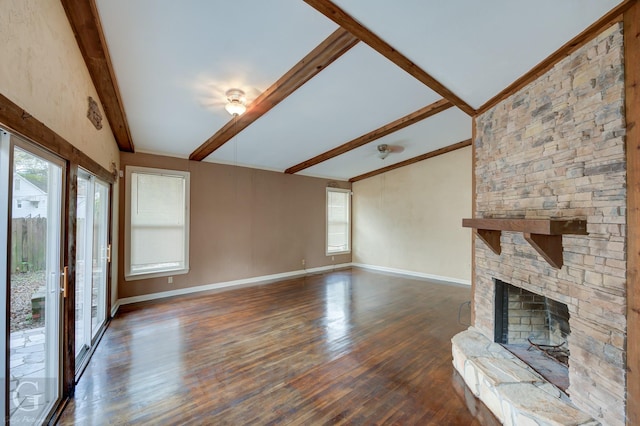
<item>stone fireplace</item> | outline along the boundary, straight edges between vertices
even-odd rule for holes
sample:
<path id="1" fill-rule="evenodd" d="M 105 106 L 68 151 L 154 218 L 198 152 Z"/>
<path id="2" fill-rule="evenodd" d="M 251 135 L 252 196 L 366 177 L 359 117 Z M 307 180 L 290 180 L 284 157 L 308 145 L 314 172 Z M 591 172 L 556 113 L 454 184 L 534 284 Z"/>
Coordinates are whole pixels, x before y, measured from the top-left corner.
<path id="1" fill-rule="evenodd" d="M 517 416 L 529 413 L 524 398 L 515 402 L 502 399 L 518 392 L 483 389 L 487 383 L 507 389 L 517 377 L 532 385 L 530 394 L 546 393 L 587 415 L 574 424 L 625 425 L 626 271 L 626 186 L 623 43 L 622 24 L 614 24 L 583 47 L 561 61 L 539 78 L 475 119 L 474 159 L 475 165 L 475 218 L 542 219 L 578 219 L 586 221 L 586 235 L 561 235 L 562 265 L 554 265 L 534 250 L 526 233 L 505 231 L 499 234 L 499 255 L 482 238 L 475 238 L 474 257 L 474 327 L 454 338 L 454 365 L 477 396 L 484 392 L 489 400 L 487 406 L 507 425 Z M 568 387 L 565 394 L 555 392 L 555 387 L 546 384 L 511 357 L 500 352 L 495 342 L 505 338 L 509 341 L 546 333 L 551 345 L 566 338 Z M 496 282 L 507 283 L 537 296 L 522 304 L 544 304 L 543 300 L 552 300 L 556 310 L 569 314 L 565 324 L 556 324 L 558 329 L 545 331 L 521 327 L 506 332 L 498 323 L 505 320 L 496 314 L 496 305 L 506 301 L 496 297 Z M 490 359 L 498 359 L 501 365 L 499 374 L 487 367 Z M 549 313 L 546 320 L 530 315 L 528 327 L 533 322 L 553 322 Z M 475 376 L 467 381 L 466 368 L 474 368 Z M 501 405 L 512 407 L 498 416 Z"/>

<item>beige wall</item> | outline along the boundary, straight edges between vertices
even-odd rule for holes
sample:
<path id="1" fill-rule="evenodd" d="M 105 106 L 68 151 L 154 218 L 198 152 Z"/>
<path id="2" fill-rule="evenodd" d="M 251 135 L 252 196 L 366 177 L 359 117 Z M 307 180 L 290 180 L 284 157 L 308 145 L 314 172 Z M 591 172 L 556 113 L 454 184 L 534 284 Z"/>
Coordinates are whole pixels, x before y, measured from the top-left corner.
<path id="1" fill-rule="evenodd" d="M 471 216 L 471 171 L 472 149 L 467 147 L 370 178 L 353 184 L 353 246 L 353 259 L 354 263 L 412 272 L 470 283 L 471 273 L 471 231 L 461 227 L 462 218 Z"/>
<path id="2" fill-rule="evenodd" d="M 166 277 L 124 281 L 123 268 L 119 268 L 119 297 L 123 298 L 199 286 L 301 270 L 303 258 L 306 262 L 306 269 L 351 262 L 351 255 L 336 255 L 334 260 L 325 255 L 325 212 L 327 180 L 203 162 L 197 162 L 155 155 L 121 153 L 122 170 L 128 165 L 190 171 L 190 270 L 188 274 L 174 276 L 172 285 Z M 120 178 L 120 205 L 124 208 L 125 179 Z M 120 223 L 124 225 L 124 210 L 120 208 Z M 341 187 L 349 187 L 348 183 L 342 182 Z M 124 255 L 122 243 L 119 252 Z M 123 225 L 119 234 L 123 237 Z"/>
<path id="3" fill-rule="evenodd" d="M 99 100 L 60 0 L 2 0 L 0 4 L 2 20 L 0 27 L 0 92 L 108 170 L 112 169 L 112 162 L 118 163 L 119 153 L 108 123 L 104 118 L 102 130 L 97 130 L 86 117 L 89 96 Z"/>

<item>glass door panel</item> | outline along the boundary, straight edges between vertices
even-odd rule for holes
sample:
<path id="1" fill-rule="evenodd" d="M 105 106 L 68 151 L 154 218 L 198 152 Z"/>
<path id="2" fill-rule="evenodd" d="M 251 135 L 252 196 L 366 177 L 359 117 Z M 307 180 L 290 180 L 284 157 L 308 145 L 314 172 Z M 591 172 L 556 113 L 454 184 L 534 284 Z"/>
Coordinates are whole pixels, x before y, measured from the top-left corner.
<path id="1" fill-rule="evenodd" d="M 91 321 L 92 339 L 95 339 L 99 331 L 104 324 L 106 319 L 106 293 L 108 274 L 108 260 L 110 247 L 108 241 L 109 188 L 107 184 L 99 180 L 94 178 L 93 237 L 93 250 L 92 299 L 92 310 Z"/>
<path id="2" fill-rule="evenodd" d="M 108 185 L 86 172 L 79 169 L 78 176 L 78 184 L 76 234 L 76 291 L 75 350 L 77 371 L 82 368 L 84 358 L 92 347 L 96 337 L 106 320 L 106 290 L 108 274 L 108 227 L 109 189 Z"/>
<path id="3" fill-rule="evenodd" d="M 10 298 L 9 333 L 9 415 L 11 424 L 38 424 L 44 421 L 60 398 L 61 357 L 60 353 L 61 331 L 61 273 L 62 269 L 61 252 L 63 221 L 63 190 L 64 164 L 57 158 L 11 136 L 11 168 L 12 176 L 10 188 L 11 208 L 9 243 Z"/>
<path id="4" fill-rule="evenodd" d="M 90 345 L 85 343 L 91 340 L 87 338 L 88 330 L 85 324 L 85 307 L 90 307 L 90 301 L 88 304 L 86 299 L 87 293 L 85 290 L 87 280 L 87 268 L 90 276 L 90 263 L 91 255 L 87 256 L 87 249 L 86 245 L 88 237 L 88 232 L 87 209 L 91 207 L 91 203 L 87 203 L 88 195 L 89 179 L 79 172 L 77 182 L 76 243 L 75 309 L 75 346 L 76 366 L 79 366 L 79 361 Z"/>

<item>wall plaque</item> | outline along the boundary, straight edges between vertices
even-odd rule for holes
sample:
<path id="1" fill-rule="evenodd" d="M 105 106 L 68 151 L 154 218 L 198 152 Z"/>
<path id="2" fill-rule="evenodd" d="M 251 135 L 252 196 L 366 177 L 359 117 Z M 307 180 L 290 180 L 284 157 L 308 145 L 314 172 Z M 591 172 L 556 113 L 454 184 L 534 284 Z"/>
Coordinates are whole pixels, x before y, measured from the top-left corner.
<path id="1" fill-rule="evenodd" d="M 97 102 L 90 96 L 88 98 L 88 106 L 87 117 L 99 131 L 102 127 L 102 116 Z"/>

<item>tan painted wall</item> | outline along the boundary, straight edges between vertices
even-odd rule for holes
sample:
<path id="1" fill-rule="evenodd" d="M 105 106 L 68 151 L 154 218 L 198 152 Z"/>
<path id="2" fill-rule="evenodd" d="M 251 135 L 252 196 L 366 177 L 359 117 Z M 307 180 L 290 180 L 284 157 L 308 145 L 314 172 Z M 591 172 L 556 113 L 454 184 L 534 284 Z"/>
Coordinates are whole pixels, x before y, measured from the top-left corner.
<path id="1" fill-rule="evenodd" d="M 181 159 L 145 154 L 121 153 L 121 166 L 132 165 L 190 171 L 190 270 L 188 274 L 174 276 L 172 285 L 166 277 L 124 281 L 123 267 L 119 268 L 119 297 L 124 298 L 159 292 L 301 270 L 302 259 L 306 259 L 306 267 L 310 268 L 351 262 L 351 255 L 336 255 L 333 261 L 325 255 L 325 212 L 327 180 L 203 162 L 193 162 Z M 120 206 L 124 208 L 125 179 L 120 178 Z M 124 231 L 124 209 L 120 208 L 121 242 Z M 119 252 L 124 256 L 124 248 L 121 243 Z M 341 187 L 349 187 L 348 183 L 342 182 Z"/>
<path id="2" fill-rule="evenodd" d="M 60 0 L 1 0 L 0 8 L 0 92 L 44 124 L 108 170 L 112 170 L 112 163 L 119 164 L 119 151 L 105 117 L 102 130 L 97 130 L 86 117 L 89 96 L 99 100 Z M 116 265 L 114 261 L 112 277 L 116 277 Z M 114 197 L 117 197 L 117 184 L 114 188 Z M 117 241 L 117 233 L 114 232 L 114 245 Z M 112 294 L 112 304 L 118 295 Z M 114 230 L 118 224 L 114 221 Z"/>
<path id="3" fill-rule="evenodd" d="M 462 218 L 471 216 L 471 172 L 472 148 L 468 147 L 391 171 L 353 184 L 353 238 L 354 246 L 352 262 L 386 268 L 390 268 L 470 282 L 471 276 L 471 231 L 461 227 Z"/>
<path id="4" fill-rule="evenodd" d="M 2 21 L 0 28 L 0 92 L 107 169 L 112 170 L 111 162 L 119 162 L 119 153 L 108 123 L 104 118 L 102 130 L 97 130 L 86 117 L 89 96 L 99 100 L 60 0 L 2 0 L 0 4 L 0 14 Z"/>

